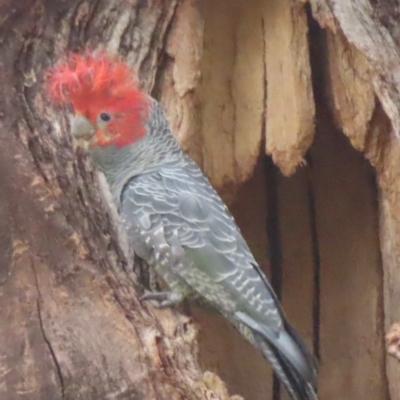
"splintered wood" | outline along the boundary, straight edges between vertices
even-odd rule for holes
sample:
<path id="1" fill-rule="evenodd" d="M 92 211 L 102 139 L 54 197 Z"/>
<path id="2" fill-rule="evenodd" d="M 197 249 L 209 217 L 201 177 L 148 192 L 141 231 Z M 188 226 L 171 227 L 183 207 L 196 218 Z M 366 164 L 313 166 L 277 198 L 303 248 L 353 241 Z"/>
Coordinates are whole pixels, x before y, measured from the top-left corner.
<path id="1" fill-rule="evenodd" d="M 199 2 L 189 0 L 182 3 L 177 10 L 176 24 L 172 27 L 166 50 L 170 59 L 162 75 L 161 100 L 165 106 L 174 132 L 184 147 L 203 169 L 214 185 L 226 196 L 231 196 L 238 186 L 251 176 L 260 152 L 264 110 L 264 75 L 262 14 L 263 8 L 263 0 L 252 0 L 248 2 L 225 0 L 206 0 Z"/>
<path id="2" fill-rule="evenodd" d="M 198 89 L 200 125 L 199 130 L 203 145 L 203 169 L 211 178 L 212 183 L 225 191 L 234 191 L 236 186 L 250 177 L 259 155 L 262 136 L 264 89 L 263 40 L 261 12 L 263 0 L 252 0 L 248 2 L 225 0 L 204 0 L 200 5 L 205 20 L 204 47 L 204 54 L 201 64 L 202 79 Z"/>
<path id="3" fill-rule="evenodd" d="M 289 318 L 310 346 L 315 346 L 321 355 L 320 392 L 323 398 L 384 398 L 388 386 L 393 400 L 400 400 L 400 364 L 391 359 L 385 360 L 383 342 L 383 318 L 387 329 L 400 318 L 398 304 L 400 281 L 396 262 L 400 257 L 400 225 L 398 221 L 400 198 L 398 171 L 400 167 L 400 144 L 396 137 L 400 129 L 397 44 L 380 22 L 379 15 L 385 17 L 383 7 L 373 15 L 366 1 L 310 0 L 312 14 L 324 30 L 318 39 L 323 44 L 318 54 L 311 48 L 312 60 L 323 59 L 315 68 L 314 89 L 318 90 L 318 132 L 319 138 L 310 152 L 313 164 L 287 180 L 281 176 L 277 176 L 277 187 L 280 243 L 282 247 L 282 301 Z M 313 142 L 316 114 L 311 73 L 309 41 L 315 40 L 309 34 L 305 1 L 283 0 L 186 0 L 179 5 L 166 48 L 168 59 L 158 87 L 176 135 L 226 199 L 231 199 L 242 183 L 252 177 L 262 144 L 284 176 L 292 175 L 304 161 L 304 156 Z M 201 364 L 219 371 L 231 389 L 254 399 L 272 395 L 270 376 L 260 357 L 218 315 L 197 315 L 202 326 L 213 327 L 212 331 L 200 329 Z M 244 188 L 254 202 L 247 202 L 238 195 L 233 202 L 233 210 L 257 259 L 262 261 L 264 249 L 256 237 L 261 231 L 257 224 L 245 226 L 257 218 L 263 206 L 257 203 L 263 191 L 266 177 L 258 172 Z M 363 152 L 376 169 L 380 193 L 380 235 L 383 267 L 379 255 L 372 174 L 364 162 L 341 136 L 341 130 L 348 137 L 353 147 Z M 240 360 L 262 374 L 249 380 Z M 312 222 L 310 201 L 315 208 Z M 222 338 L 213 332 L 225 332 Z M 221 358 L 223 350 L 230 355 Z"/>
<path id="4" fill-rule="evenodd" d="M 264 15 L 264 27 L 265 55 L 267 90 L 266 119 L 266 147 L 267 153 L 272 155 L 273 160 L 280 168 L 284 175 L 291 175 L 299 164 L 304 164 L 303 156 L 310 146 L 313 139 L 315 106 L 313 97 L 309 57 L 307 16 L 303 5 L 289 0 L 270 0 L 268 4 L 268 9 Z"/>
<path id="5" fill-rule="evenodd" d="M 400 324 L 396 322 L 391 328 L 386 337 L 387 350 L 390 355 L 394 357 L 400 361 Z"/>
<path id="6" fill-rule="evenodd" d="M 162 76 L 161 99 L 166 108 L 174 131 L 184 147 L 201 166 L 212 182 L 227 198 L 253 173 L 260 151 L 261 144 L 265 141 L 267 151 L 286 176 L 292 174 L 298 165 L 304 163 L 303 156 L 313 140 L 315 107 L 313 98 L 309 58 L 307 17 L 303 4 L 286 1 L 251 0 L 247 2 L 226 0 L 205 0 L 198 2 L 187 0 L 178 7 L 176 23 L 172 28 L 166 49 L 170 59 Z"/>
<path id="7" fill-rule="evenodd" d="M 183 146 L 197 163 L 201 165 L 202 159 L 202 141 L 198 133 L 197 100 L 195 94 L 201 76 L 200 67 L 200 62 L 203 52 L 204 20 L 200 14 L 195 0 L 189 0 L 181 3 L 178 7 L 175 20 L 168 38 L 165 50 L 170 59 L 162 73 L 163 75 L 160 101 L 165 107 L 172 131 Z"/>
<path id="8" fill-rule="evenodd" d="M 363 150 L 365 146 L 366 136 L 368 126 L 375 108 L 375 96 L 371 80 L 370 67 L 368 62 L 364 55 L 345 39 L 341 31 L 337 30 L 337 34 L 327 31 L 328 67 L 328 85 L 333 103 L 332 110 L 337 124 L 349 138 L 353 146 L 359 150 Z"/>
<path id="9" fill-rule="evenodd" d="M 384 109 L 391 121 L 395 135 L 400 139 L 400 82 L 399 67 L 400 63 L 398 19 L 398 3 L 389 1 L 376 2 L 373 6 L 368 0 L 349 0 L 345 1 L 333 0 L 309 0 L 313 11 L 313 15 L 321 24 L 335 30 L 339 27 L 348 41 L 364 54 L 373 69 L 371 80 L 374 87 L 375 93 L 381 102 Z"/>
<path id="10" fill-rule="evenodd" d="M 393 2 L 382 2 L 372 7 L 370 3 L 364 0 L 339 1 L 311 0 L 313 15 L 321 25 L 329 28 L 327 39 L 329 78 L 329 94 L 333 105 L 332 110 L 337 124 L 350 139 L 354 147 L 361 150 L 375 168 L 377 183 L 380 189 L 379 196 L 380 247 L 382 259 L 383 279 L 383 304 L 377 317 L 383 318 L 386 331 L 394 323 L 400 321 L 400 310 L 398 306 L 398 300 L 400 296 L 400 276 L 398 262 L 400 255 L 400 225 L 399 221 L 400 207 L 400 183 L 399 179 L 400 161 L 400 115 L 399 40 L 398 23 L 396 17 L 398 10 Z M 400 400 L 400 364 L 390 357 L 386 361 L 385 371 L 388 383 L 388 395 L 393 400 Z M 388 349 L 394 352 L 393 346 Z"/>

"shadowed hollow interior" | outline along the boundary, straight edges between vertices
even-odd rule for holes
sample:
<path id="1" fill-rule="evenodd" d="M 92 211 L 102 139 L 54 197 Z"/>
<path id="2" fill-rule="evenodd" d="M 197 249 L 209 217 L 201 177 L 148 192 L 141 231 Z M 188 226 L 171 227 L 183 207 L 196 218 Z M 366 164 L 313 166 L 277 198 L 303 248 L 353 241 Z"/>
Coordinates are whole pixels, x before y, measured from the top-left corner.
<path id="1" fill-rule="evenodd" d="M 266 157 L 260 161 L 253 178 L 241 188 L 231 207 L 241 229 L 257 259 L 271 280 L 280 296 L 288 318 L 320 359 L 319 394 L 323 400 L 346 399 L 384 399 L 386 391 L 385 358 L 383 339 L 382 276 L 378 232 L 378 206 L 374 170 L 359 152 L 353 149 L 347 138 L 333 127 L 328 116 L 320 116 L 315 141 L 307 157 L 308 165 L 300 169 L 290 178 L 283 177 Z M 204 368 L 217 371 L 226 381 L 231 392 L 243 395 L 246 400 L 287 399 L 286 393 L 273 393 L 272 374 L 267 362 L 219 316 L 211 312 L 194 309 L 195 320 L 200 324 L 200 358 Z"/>

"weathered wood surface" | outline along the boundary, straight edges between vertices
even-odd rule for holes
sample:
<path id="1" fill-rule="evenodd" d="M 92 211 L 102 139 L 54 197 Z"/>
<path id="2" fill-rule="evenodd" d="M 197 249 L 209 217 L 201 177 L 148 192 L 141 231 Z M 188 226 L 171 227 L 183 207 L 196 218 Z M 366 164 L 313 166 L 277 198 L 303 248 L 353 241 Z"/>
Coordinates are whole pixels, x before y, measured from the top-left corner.
<path id="1" fill-rule="evenodd" d="M 400 109 L 399 94 L 400 78 L 398 73 L 400 64 L 398 19 L 399 11 L 397 1 L 378 1 L 373 4 L 365 0 L 353 0 L 346 2 L 331 0 L 311 0 L 313 15 L 323 27 L 327 28 L 328 53 L 327 57 L 328 71 L 326 75 L 329 87 L 328 93 L 339 128 L 349 137 L 353 145 L 362 152 L 375 168 L 377 184 L 379 188 L 379 219 L 380 245 L 382 260 L 384 302 L 379 314 L 383 318 L 386 330 L 394 323 L 400 320 L 400 310 L 398 306 L 398 300 L 400 293 L 400 275 L 399 271 L 400 245 L 399 203 L 400 197 L 399 163 L 400 147 Z M 391 399 L 396 400 L 400 399 L 400 365 L 392 358 L 387 358 L 385 373 L 387 377 Z"/>

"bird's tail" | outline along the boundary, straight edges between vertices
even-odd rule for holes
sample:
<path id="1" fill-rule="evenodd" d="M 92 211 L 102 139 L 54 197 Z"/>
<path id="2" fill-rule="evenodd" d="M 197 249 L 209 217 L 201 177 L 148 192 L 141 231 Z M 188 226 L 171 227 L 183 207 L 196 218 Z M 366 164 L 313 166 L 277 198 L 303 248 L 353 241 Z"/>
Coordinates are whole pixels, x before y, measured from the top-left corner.
<path id="1" fill-rule="evenodd" d="M 257 333 L 255 337 L 261 351 L 271 364 L 276 374 L 293 400 L 318 400 L 316 387 L 317 367 L 315 359 L 309 352 L 302 340 L 294 329 L 288 324 L 286 324 L 286 330 L 280 336 L 279 340 L 273 341 Z"/>

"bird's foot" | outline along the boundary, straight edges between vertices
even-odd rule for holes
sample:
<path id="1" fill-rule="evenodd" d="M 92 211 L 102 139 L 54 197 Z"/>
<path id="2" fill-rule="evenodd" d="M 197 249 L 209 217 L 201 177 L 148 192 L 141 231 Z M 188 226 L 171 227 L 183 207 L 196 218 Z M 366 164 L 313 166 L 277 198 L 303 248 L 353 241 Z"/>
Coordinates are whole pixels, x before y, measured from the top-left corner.
<path id="1" fill-rule="evenodd" d="M 183 296 L 178 293 L 174 292 L 146 292 L 145 294 L 140 297 L 140 301 L 144 301 L 155 300 L 158 302 L 158 307 L 162 308 L 171 307 L 175 306 L 182 302 L 183 298 Z"/>

